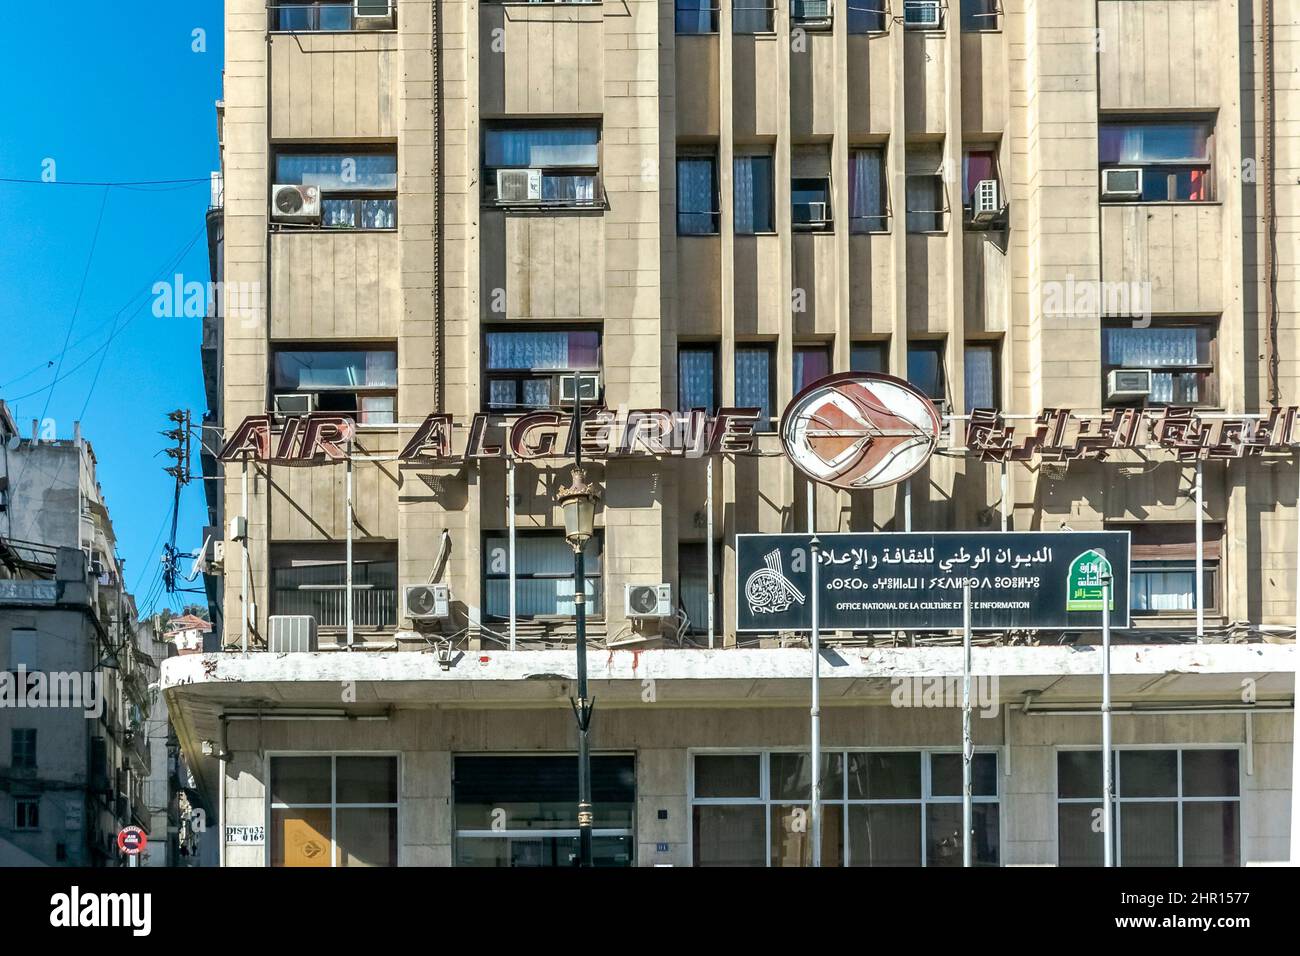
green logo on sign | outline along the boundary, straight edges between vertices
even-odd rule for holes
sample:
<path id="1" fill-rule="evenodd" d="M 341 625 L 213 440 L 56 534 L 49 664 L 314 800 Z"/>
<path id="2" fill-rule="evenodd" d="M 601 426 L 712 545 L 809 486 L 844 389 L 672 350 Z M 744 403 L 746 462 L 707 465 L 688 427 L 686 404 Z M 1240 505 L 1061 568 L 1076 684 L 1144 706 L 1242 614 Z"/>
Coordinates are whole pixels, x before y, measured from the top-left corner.
<path id="1" fill-rule="evenodd" d="M 1102 577 L 1112 577 L 1112 566 L 1105 556 L 1096 550 L 1088 550 L 1078 556 L 1071 562 L 1067 577 L 1067 611 L 1101 611 L 1103 607 L 1102 592 Z M 1110 606 L 1110 610 L 1114 611 L 1114 592 L 1112 587 Z"/>

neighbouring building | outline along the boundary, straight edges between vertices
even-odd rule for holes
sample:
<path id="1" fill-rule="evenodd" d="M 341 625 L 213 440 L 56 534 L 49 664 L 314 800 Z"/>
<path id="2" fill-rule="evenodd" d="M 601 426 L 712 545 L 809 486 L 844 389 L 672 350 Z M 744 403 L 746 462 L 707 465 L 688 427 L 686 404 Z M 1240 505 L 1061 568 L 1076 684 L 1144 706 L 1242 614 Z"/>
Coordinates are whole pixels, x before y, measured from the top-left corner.
<path id="1" fill-rule="evenodd" d="M 634 0 L 624 3 L 373 2 L 272 4 L 227 0 L 219 199 L 209 217 L 213 269 L 226 294 L 204 327 L 212 556 L 207 568 L 219 653 L 168 659 L 162 685 L 200 789 L 221 808 L 223 865 L 568 865 L 575 848 L 574 569 L 556 497 L 580 441 L 601 497 L 586 560 L 598 860 L 616 865 L 802 864 L 811 854 L 798 820 L 809 799 L 808 652 L 804 635 L 737 631 L 736 535 L 756 532 L 1129 530 L 1133 624 L 1114 636 L 1120 863 L 1250 865 L 1291 857 L 1297 592 L 1297 196 L 1296 11 L 1260 0 L 948 1 Z M 823 659 L 824 861 L 852 865 L 961 864 L 961 715 L 942 694 L 899 701 L 900 679 L 944 688 L 962 669 L 952 633 L 882 631 L 863 625 L 829 634 Z M 981 633 L 973 668 L 990 691 L 989 716 L 976 722 L 974 858 L 983 865 L 1099 864 L 1101 658 L 1091 630 Z M 944 420 L 941 448 L 907 484 L 863 494 L 810 485 L 782 453 L 780 414 L 808 383 L 842 370 L 892 373 L 925 391 Z M 681 455 L 631 421 L 631 408 L 653 427 L 703 409 L 710 455 Z M 669 614 L 629 615 L 628 586 L 669 585 Z M 567 427 L 576 391 L 592 412 L 579 439 Z"/>
<path id="2" fill-rule="evenodd" d="M 158 757 L 151 701 L 158 696 L 159 661 L 152 643 L 141 639 L 134 597 L 127 591 L 108 507 L 96 478 L 96 454 L 75 425 L 72 439 L 21 435 L 4 403 L 0 406 L 0 663 L 0 865 L 113 866 L 124 862 L 115 841 L 121 827 L 138 824 L 156 841 L 149 854 L 167 856 L 167 827 L 155 818 L 149 782 Z"/>

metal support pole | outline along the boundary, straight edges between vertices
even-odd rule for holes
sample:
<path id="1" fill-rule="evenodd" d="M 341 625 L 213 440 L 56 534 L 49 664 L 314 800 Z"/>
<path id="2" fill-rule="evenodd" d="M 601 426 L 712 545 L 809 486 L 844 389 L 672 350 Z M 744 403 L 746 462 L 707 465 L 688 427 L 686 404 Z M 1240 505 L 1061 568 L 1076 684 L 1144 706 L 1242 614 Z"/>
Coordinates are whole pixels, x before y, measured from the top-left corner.
<path id="1" fill-rule="evenodd" d="M 819 567 L 820 543 L 814 534 L 810 540 L 811 576 L 811 636 L 812 664 L 811 687 L 811 773 L 810 828 L 812 847 L 811 857 L 813 867 L 821 867 L 821 789 L 820 694 Z"/>
<path id="2" fill-rule="evenodd" d="M 579 797 L 578 814 L 579 836 L 579 866 L 592 867 L 592 835 L 594 816 L 592 804 L 590 770 L 590 744 L 589 731 L 591 715 L 591 702 L 588 698 L 585 623 L 585 558 L 583 545 L 575 548 L 575 596 L 578 696 L 573 706 L 578 723 L 579 741 Z"/>
<path id="3" fill-rule="evenodd" d="M 1103 796 L 1103 813 L 1104 867 L 1114 867 L 1113 812 L 1113 774 L 1111 692 L 1110 683 L 1111 671 L 1110 608 L 1112 583 L 1109 571 L 1102 571 L 1102 693 L 1101 713 L 1102 717 Z"/>
<path id="4" fill-rule="evenodd" d="M 1010 512 L 1008 462 L 1004 459 L 1001 464 L 1000 486 L 1001 516 L 1001 531 L 1006 532 L 1008 529 Z"/>
<path id="5" fill-rule="evenodd" d="M 706 466 L 706 555 L 708 645 L 711 650 L 715 645 L 715 615 L 714 544 L 713 456 L 708 456 Z"/>
<path id="6" fill-rule="evenodd" d="M 816 535 L 815 505 L 816 483 L 811 480 L 807 481 L 807 500 L 806 515 L 807 533 Z"/>
<path id="7" fill-rule="evenodd" d="M 506 461 L 507 477 L 508 558 L 508 582 L 509 594 L 508 598 L 509 620 L 509 650 L 517 650 L 516 567 L 516 493 L 515 474 L 516 466 L 513 458 L 507 457 Z"/>
<path id="8" fill-rule="evenodd" d="M 1293 736 L 1290 843 L 1290 861 L 1293 866 L 1300 866 L 1300 753 L 1297 749 L 1300 745 L 1300 706 L 1294 706 L 1293 711 Z M 1297 473 L 1296 526 L 1297 535 L 1295 556 L 1297 565 L 1295 586 L 1296 604 L 1296 645 L 1300 649 L 1300 451 L 1296 453 Z M 1296 656 L 1296 672 L 1293 678 L 1293 701 L 1300 700 L 1300 650 Z"/>
<path id="9" fill-rule="evenodd" d="M 911 532 L 912 528 L 912 483 L 909 477 L 904 483 L 904 531 Z"/>
<path id="10" fill-rule="evenodd" d="M 249 581 L 248 504 L 249 492 L 248 473 L 248 460 L 246 456 L 242 462 L 241 512 L 244 526 L 241 548 L 241 645 L 243 654 L 247 655 L 249 651 Z"/>
<path id="11" fill-rule="evenodd" d="M 1195 558 L 1195 587 L 1196 635 L 1198 643 L 1204 641 L 1205 633 L 1204 592 L 1204 521 L 1203 476 L 1202 462 L 1198 460 L 1195 466 L 1194 491 L 1194 503 L 1196 515 L 1195 528 L 1196 553 Z"/>
<path id="12" fill-rule="evenodd" d="M 972 867 L 973 799 L 972 773 L 973 761 L 972 715 L 971 704 L 972 636 L 972 609 L 970 583 L 963 586 L 963 719 L 962 728 L 963 750 L 962 816 L 963 824 L 962 849 L 964 867 Z"/>
<path id="13" fill-rule="evenodd" d="M 345 581 L 346 642 L 349 650 L 353 648 L 354 641 L 353 544 L 354 509 L 353 496 L 353 444 L 350 439 L 347 446 L 346 473 L 346 549 L 345 560 L 346 564 Z"/>

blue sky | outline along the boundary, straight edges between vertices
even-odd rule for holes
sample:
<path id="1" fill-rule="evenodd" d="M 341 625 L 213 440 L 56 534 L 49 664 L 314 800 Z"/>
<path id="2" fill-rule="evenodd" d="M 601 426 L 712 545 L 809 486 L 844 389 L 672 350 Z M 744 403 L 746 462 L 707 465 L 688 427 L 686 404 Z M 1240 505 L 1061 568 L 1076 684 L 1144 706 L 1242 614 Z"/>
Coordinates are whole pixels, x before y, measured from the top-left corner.
<path id="1" fill-rule="evenodd" d="M 75 181 L 110 182 L 203 179 L 218 166 L 214 102 L 221 97 L 222 0 L 122 5 L 93 0 L 64 0 L 41 8 L 39 38 L 29 30 L 0 30 L 0 178 L 42 179 L 51 159 L 57 184 L 0 183 L 0 393 L 26 431 L 34 417 L 53 418 L 60 438 L 69 437 L 78 418 L 98 457 L 100 481 L 113 519 L 129 587 L 141 598 L 155 578 L 172 498 L 172 479 L 163 472 L 167 412 L 188 406 L 198 420 L 205 409 L 199 355 L 200 319 L 154 317 L 152 283 L 180 272 L 186 281 L 208 281 L 206 239 L 201 232 L 209 196 L 208 184 L 127 188 L 66 185 Z M 199 547 L 204 514 L 201 482 L 195 481 L 184 491 L 176 545 L 184 551 Z M 197 237 L 175 269 L 161 270 Z M 62 352 L 61 380 L 55 382 L 55 371 Z"/>

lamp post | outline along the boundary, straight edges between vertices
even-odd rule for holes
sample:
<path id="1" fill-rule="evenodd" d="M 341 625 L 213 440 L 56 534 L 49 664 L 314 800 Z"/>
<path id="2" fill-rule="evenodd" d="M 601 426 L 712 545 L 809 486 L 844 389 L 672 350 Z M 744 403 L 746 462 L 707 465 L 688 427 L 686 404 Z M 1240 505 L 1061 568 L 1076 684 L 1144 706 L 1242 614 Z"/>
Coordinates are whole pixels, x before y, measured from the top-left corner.
<path id="1" fill-rule="evenodd" d="M 592 834 L 594 819 L 591 796 L 591 772 L 589 731 L 594 701 L 588 695 L 586 658 L 585 563 L 585 545 L 594 532 L 595 505 L 599 497 L 597 489 L 587 482 L 586 475 L 581 465 L 581 440 L 575 442 L 575 463 L 571 473 L 571 485 L 558 490 L 557 500 L 563 511 L 566 538 L 574 550 L 574 592 L 578 696 L 571 701 L 578 728 L 579 742 L 579 791 L 578 814 L 579 838 L 579 866 L 592 867 Z M 579 382 L 575 381 L 574 428 L 581 428 L 581 397 L 579 393 Z"/>

